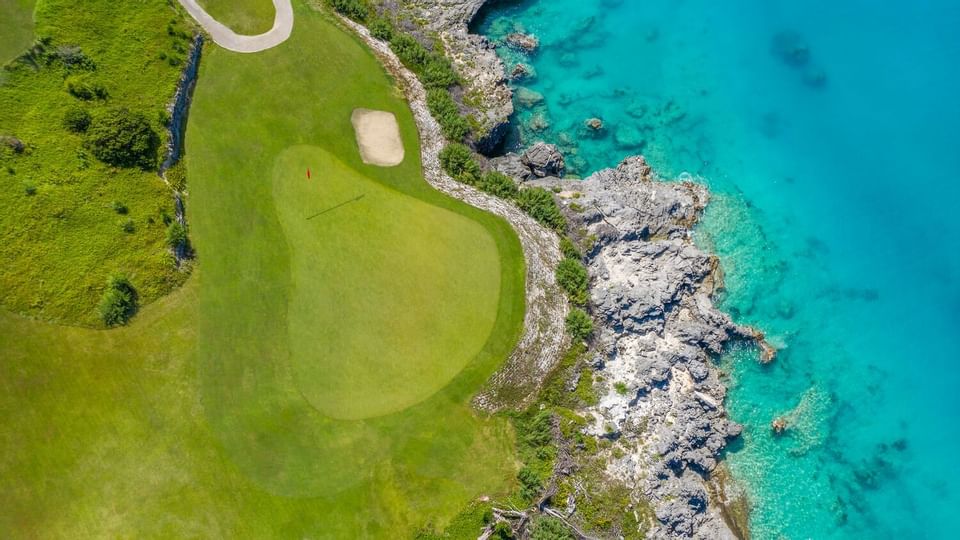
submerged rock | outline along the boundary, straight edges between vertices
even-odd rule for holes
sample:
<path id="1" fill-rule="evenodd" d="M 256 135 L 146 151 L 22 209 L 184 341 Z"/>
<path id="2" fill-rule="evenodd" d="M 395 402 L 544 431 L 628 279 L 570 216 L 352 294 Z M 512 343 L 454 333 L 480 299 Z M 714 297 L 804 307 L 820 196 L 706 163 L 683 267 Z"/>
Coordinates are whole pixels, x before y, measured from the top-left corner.
<path id="1" fill-rule="evenodd" d="M 538 92 L 525 87 L 518 87 L 515 92 L 515 98 L 518 104 L 525 108 L 529 109 L 541 104 L 544 100 L 544 96 Z"/>
<path id="2" fill-rule="evenodd" d="M 774 55 L 786 64 L 792 67 L 801 67 L 806 65 L 810 60 L 810 51 L 809 47 L 801 35 L 793 31 L 781 31 L 773 36 L 771 43 L 771 49 Z"/>
<path id="3" fill-rule="evenodd" d="M 505 37 L 505 41 L 508 46 L 526 53 L 530 53 L 536 50 L 539 46 L 539 41 L 535 36 L 518 32 L 514 32 L 509 34 Z"/>
<path id="4" fill-rule="evenodd" d="M 604 125 L 602 119 L 595 117 L 584 120 L 584 126 L 591 130 L 596 131 L 603 129 Z"/>

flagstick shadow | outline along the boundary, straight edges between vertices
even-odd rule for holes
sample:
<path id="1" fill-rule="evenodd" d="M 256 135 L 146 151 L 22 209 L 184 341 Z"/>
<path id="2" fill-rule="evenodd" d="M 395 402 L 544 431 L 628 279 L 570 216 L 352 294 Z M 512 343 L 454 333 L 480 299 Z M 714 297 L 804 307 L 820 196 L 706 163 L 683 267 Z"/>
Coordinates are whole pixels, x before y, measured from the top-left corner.
<path id="1" fill-rule="evenodd" d="M 356 202 L 362 199 L 366 194 L 361 194 L 354 198 L 344 201 L 333 206 L 316 213 L 306 218 L 308 220 L 312 219 L 351 203 Z"/>

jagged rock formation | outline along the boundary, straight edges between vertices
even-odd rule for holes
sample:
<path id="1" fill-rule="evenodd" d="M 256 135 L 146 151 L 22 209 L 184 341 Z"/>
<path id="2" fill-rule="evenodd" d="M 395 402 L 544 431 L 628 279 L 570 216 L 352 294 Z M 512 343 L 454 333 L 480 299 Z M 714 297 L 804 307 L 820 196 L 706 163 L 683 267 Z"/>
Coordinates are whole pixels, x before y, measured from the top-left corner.
<path id="1" fill-rule="evenodd" d="M 521 157 L 521 162 L 529 171 L 535 177 L 545 177 L 549 176 L 560 177 L 563 175 L 565 168 L 564 158 L 555 145 L 542 142 L 538 142 L 525 151 Z"/>
<path id="2" fill-rule="evenodd" d="M 508 86 L 503 63 L 497 55 L 493 44 L 484 37 L 469 33 L 468 26 L 486 0 L 400 0 L 404 10 L 410 12 L 415 20 L 424 21 L 427 31 L 438 33 L 446 52 L 464 81 L 464 95 L 469 97 L 464 105 L 479 123 L 479 129 L 472 142 L 480 153 L 490 153 L 502 140 L 509 126 L 508 121 L 513 112 L 512 93 Z"/>
<path id="3" fill-rule="evenodd" d="M 653 537 L 734 538 L 707 491 L 704 479 L 716 468 L 720 452 L 731 438 L 740 434 L 740 426 L 727 419 L 723 406 L 726 390 L 712 361 L 729 340 L 755 340 L 756 331 L 734 324 L 729 317 L 715 308 L 710 297 L 716 286 L 717 260 L 692 244 L 691 231 L 708 200 L 707 189 L 692 182 L 659 182 L 642 157 L 630 157 L 614 169 L 603 170 L 580 182 L 554 179 L 536 180 L 533 184 L 581 193 L 575 201 L 583 211 L 569 213 L 574 227 L 597 239 L 587 255 L 591 284 L 591 305 L 599 327 L 594 363 L 606 380 L 599 404 L 586 412 L 594 418 L 590 433 L 612 439 L 623 452 L 620 457 L 610 456 L 607 473 L 634 486 L 636 494 L 651 501 L 658 521 Z"/>

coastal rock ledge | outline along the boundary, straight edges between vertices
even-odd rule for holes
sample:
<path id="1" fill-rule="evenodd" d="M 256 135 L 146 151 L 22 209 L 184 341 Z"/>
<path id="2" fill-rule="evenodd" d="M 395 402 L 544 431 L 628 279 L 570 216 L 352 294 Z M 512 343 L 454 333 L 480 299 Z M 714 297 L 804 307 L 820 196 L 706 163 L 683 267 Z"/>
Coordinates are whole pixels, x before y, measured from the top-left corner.
<path id="1" fill-rule="evenodd" d="M 442 40 L 446 54 L 462 77 L 465 94 L 472 99 L 460 99 L 463 105 L 477 121 L 478 129 L 472 142 L 478 152 L 490 154 L 501 142 L 509 127 L 509 119 L 513 112 L 512 92 L 508 85 L 504 65 L 495 50 L 495 46 L 486 37 L 469 33 L 468 26 L 487 0 L 400 0 L 401 11 L 411 15 L 414 20 L 423 21 L 427 31 L 436 33 Z"/>
<path id="2" fill-rule="evenodd" d="M 727 418 L 723 405 L 726 390 L 713 360 L 730 340 L 754 341 L 757 333 L 751 328 L 739 326 L 713 305 L 711 296 L 718 284 L 717 259 L 696 247 L 690 234 L 709 198 L 708 190 L 695 182 L 660 182 L 641 156 L 627 158 L 616 168 L 599 171 L 582 182 L 549 178 L 527 182 L 576 194 L 567 210 L 573 228 L 596 240 L 586 257 L 591 281 L 591 304 L 598 324 L 594 363 L 603 380 L 599 403 L 585 412 L 594 420 L 588 430 L 596 436 L 609 438 L 620 451 L 609 454 L 606 473 L 632 486 L 637 496 L 650 500 L 658 522 L 651 537 L 736 538 L 730 526 L 721 518 L 722 495 L 707 489 L 707 482 L 728 440 L 739 435 L 742 427 Z"/>

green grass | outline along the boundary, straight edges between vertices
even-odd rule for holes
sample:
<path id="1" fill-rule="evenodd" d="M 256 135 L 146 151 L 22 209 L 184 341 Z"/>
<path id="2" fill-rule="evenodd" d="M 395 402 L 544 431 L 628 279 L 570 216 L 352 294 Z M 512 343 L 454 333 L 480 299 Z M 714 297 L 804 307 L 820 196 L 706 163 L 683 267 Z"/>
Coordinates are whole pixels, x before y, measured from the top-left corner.
<path id="1" fill-rule="evenodd" d="M 4 64 L 17 56 L 29 46 L 33 38 L 33 11 L 36 0 L 0 0 L 0 38 L 0 65 Z"/>
<path id="2" fill-rule="evenodd" d="M 188 39 L 167 34 L 167 24 L 179 15 L 164 1 L 113 2 L 105 0 L 43 0 L 36 7 L 36 35 L 53 38 L 48 50 L 77 45 L 97 66 L 88 76 L 108 89 L 108 100 L 81 101 L 63 90 L 68 71 L 59 61 L 51 64 L 14 61 L 0 76 L 0 134 L 15 135 L 28 146 L 22 155 L 0 148 L 0 244 L 2 307 L 34 317 L 92 326 L 100 323 L 95 307 L 111 273 L 127 273 L 146 304 L 178 287 L 185 276 L 175 268 L 165 241 L 164 215 L 173 215 L 172 194 L 155 172 L 111 168 L 99 162 L 83 148 L 84 135 L 69 132 L 62 124 L 65 112 L 77 106 L 90 112 L 95 122 L 109 107 L 125 107 L 145 114 L 157 132 L 163 133 L 160 115 L 172 97 L 181 67 L 170 65 L 170 58 L 180 58 Z M 111 206 L 116 200 L 128 207 L 128 215 L 118 215 Z M 0 34 L 7 35 L 9 21 L 0 19 Z M 124 221 L 133 220 L 133 232 L 124 231 Z M 175 26 L 184 33 L 189 28 L 181 22 Z"/>
<path id="3" fill-rule="evenodd" d="M 272 27 L 275 16 L 275 10 L 271 0 L 199 0 L 200 5 L 212 16 L 220 22 L 239 34 L 256 35 L 269 31 Z"/>
<path id="4" fill-rule="evenodd" d="M 364 481 L 372 472 L 368 461 L 409 455 L 398 439 L 418 438 L 416 454 L 447 463 L 448 473 L 459 466 L 457 451 L 445 447 L 463 431 L 443 419 L 467 418 L 466 402 L 515 345 L 523 314 L 523 261 L 518 240 L 505 222 L 438 193 L 422 180 L 416 129 L 409 109 L 374 57 L 348 34 L 334 27 L 325 15 L 297 5 L 295 34 L 281 46 L 252 56 L 212 49 L 205 55 L 187 137 L 191 192 L 190 219 L 203 270 L 199 359 L 211 422 L 240 467 L 268 489 L 299 496 L 338 489 L 345 483 Z M 383 168 L 362 164 L 349 117 L 356 107 L 391 111 L 397 116 L 408 158 L 397 167 Z M 362 193 L 365 198 L 307 222 L 307 216 Z M 358 421 L 332 421 L 384 413 L 431 396 L 405 411 Z M 285 421 L 302 427 L 294 431 L 278 430 L 277 411 Z M 464 319 L 484 322 L 468 333 Z M 437 289 L 453 293 L 453 298 L 437 298 Z M 304 175 L 308 165 L 313 171 L 312 187 Z M 376 351 L 364 341 L 388 346 Z M 325 356 L 329 345 L 342 354 Z M 437 500 L 455 500 L 437 492 Z M 310 449 L 323 448 L 321 459 Z M 495 245 L 498 265 L 489 247 Z"/>
<path id="5" fill-rule="evenodd" d="M 107 331 L 56 326 L 0 312 L 0 508 L 0 535 L 5 537 L 270 538 L 408 538 L 427 524 L 439 531 L 478 495 L 502 496 L 515 484 L 514 433 L 504 418 L 477 418 L 468 401 L 516 344 L 523 315 L 523 259 L 518 240 L 505 222 L 434 191 L 421 179 L 416 130 L 410 111 L 374 57 L 324 15 L 297 4 L 294 36 L 275 50 L 240 56 L 211 46 L 205 53 L 187 135 L 191 231 L 199 258 L 198 270 L 185 287 L 141 310 L 128 327 Z M 349 118 L 354 106 L 395 112 L 409 158 L 393 169 L 367 166 L 360 161 Z M 305 212 L 318 212 L 357 189 L 364 198 L 308 221 Z M 393 343 L 374 358 L 364 358 L 367 340 Z M 320 354 L 329 343 L 340 351 L 336 358 Z M 314 183 L 307 183 L 302 167 L 309 161 Z M 334 396 L 321 395 L 330 377 Z M 361 276 L 377 289 L 358 287 Z M 382 321 L 397 321 L 396 328 L 382 328 Z"/>
<path id="6" fill-rule="evenodd" d="M 453 211 L 436 207 L 365 177 L 316 147 L 298 146 L 284 151 L 277 160 L 273 176 L 274 202 L 290 252 L 291 291 L 287 320 L 293 368 L 304 396 L 322 413 L 339 418 L 362 418 L 395 412 L 425 399 L 447 384 L 482 348 L 496 321 L 500 282 L 500 262 L 496 244 L 480 224 Z M 311 181 L 304 178 L 307 167 L 317 172 Z M 376 387 L 390 390 L 371 392 Z"/>

